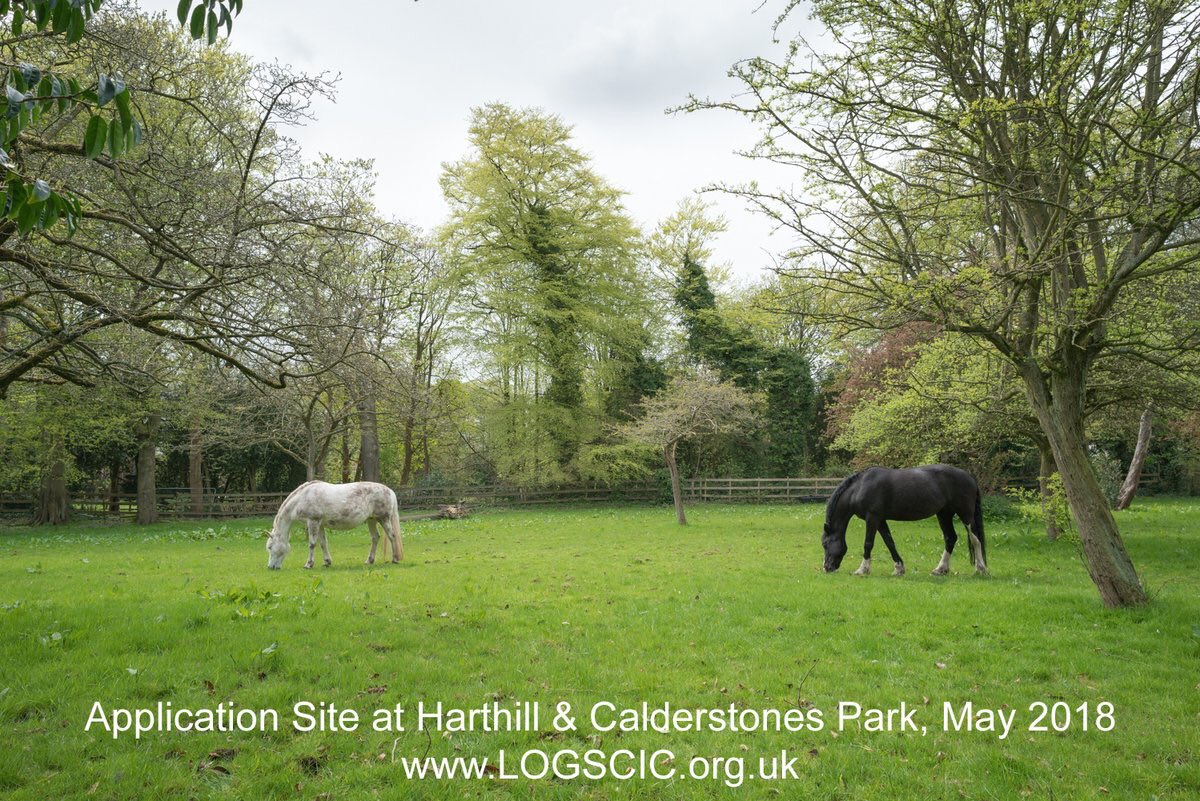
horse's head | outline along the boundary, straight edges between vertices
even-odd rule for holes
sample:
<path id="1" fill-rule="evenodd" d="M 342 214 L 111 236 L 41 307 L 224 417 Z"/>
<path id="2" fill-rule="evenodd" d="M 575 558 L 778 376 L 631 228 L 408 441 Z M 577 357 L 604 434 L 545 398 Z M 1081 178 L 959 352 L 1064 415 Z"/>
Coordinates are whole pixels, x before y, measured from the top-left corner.
<path id="1" fill-rule="evenodd" d="M 287 536 L 277 536 L 273 529 L 267 540 L 266 547 L 268 554 L 268 569 L 276 570 L 281 569 L 283 560 L 290 551 L 290 542 Z"/>
<path id="2" fill-rule="evenodd" d="M 840 533 L 826 521 L 823 532 L 822 544 L 824 551 L 824 571 L 829 572 L 836 572 L 848 550 L 846 542 L 845 530 L 841 529 Z"/>

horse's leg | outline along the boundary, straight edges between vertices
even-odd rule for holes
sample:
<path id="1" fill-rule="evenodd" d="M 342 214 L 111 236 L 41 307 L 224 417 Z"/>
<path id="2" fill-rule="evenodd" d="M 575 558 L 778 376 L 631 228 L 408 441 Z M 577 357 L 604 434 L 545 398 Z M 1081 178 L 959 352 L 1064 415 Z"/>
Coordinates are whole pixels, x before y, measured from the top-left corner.
<path id="1" fill-rule="evenodd" d="M 969 517 L 960 513 L 960 517 L 968 534 L 968 543 L 976 571 L 977 575 L 985 575 L 987 572 L 986 566 L 983 561 L 983 549 L 979 538 Z"/>
<path id="2" fill-rule="evenodd" d="M 314 551 L 316 543 L 319 537 L 320 525 L 318 521 L 314 520 L 307 520 L 307 527 L 309 553 L 308 560 L 304 566 L 305 569 L 312 569 L 314 562 Z"/>
<path id="3" fill-rule="evenodd" d="M 375 560 L 377 546 L 380 538 L 375 521 L 369 518 L 368 522 L 371 538 L 371 546 L 369 555 L 366 561 L 367 564 L 373 564 Z"/>
<path id="4" fill-rule="evenodd" d="M 327 567 L 331 566 L 331 558 L 327 543 L 326 530 L 322 524 L 319 528 L 319 537 L 324 559 L 324 566 Z"/>
<path id="5" fill-rule="evenodd" d="M 953 525 L 953 513 L 942 512 L 937 515 L 943 534 L 945 547 L 939 565 L 932 571 L 932 575 L 946 575 L 949 571 L 950 559 L 958 536 Z"/>
<path id="6" fill-rule="evenodd" d="M 864 543 L 864 557 L 860 567 L 851 575 L 862 576 L 867 576 L 870 572 L 870 560 L 877 528 L 882 521 L 873 515 L 866 517 L 866 533 Z"/>
<path id="7" fill-rule="evenodd" d="M 393 564 L 400 562 L 403 557 L 403 547 L 398 527 L 394 521 L 381 519 L 380 523 L 383 527 L 385 532 L 391 544 Z"/>
<path id="8" fill-rule="evenodd" d="M 895 567 L 893 576 L 902 576 L 906 573 L 903 561 L 897 550 L 889 528 L 885 520 L 881 520 L 879 526 L 879 532 L 894 561 Z"/>

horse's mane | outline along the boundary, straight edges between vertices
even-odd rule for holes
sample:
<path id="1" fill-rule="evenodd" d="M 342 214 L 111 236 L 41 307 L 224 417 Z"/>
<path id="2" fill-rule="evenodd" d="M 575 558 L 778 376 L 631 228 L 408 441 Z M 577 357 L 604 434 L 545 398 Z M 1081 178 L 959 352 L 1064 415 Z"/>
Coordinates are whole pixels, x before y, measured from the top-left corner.
<path id="1" fill-rule="evenodd" d="M 292 509 L 298 501 L 297 494 L 301 489 L 309 485 L 317 482 L 317 480 L 308 480 L 296 487 L 285 499 L 277 511 L 275 519 L 277 523 L 283 515 L 291 514 Z"/>
<path id="2" fill-rule="evenodd" d="M 831 514 L 836 509 L 838 501 L 848 487 L 849 487 L 858 480 L 864 471 L 858 471 L 845 479 L 836 487 L 827 502 L 827 516 Z"/>

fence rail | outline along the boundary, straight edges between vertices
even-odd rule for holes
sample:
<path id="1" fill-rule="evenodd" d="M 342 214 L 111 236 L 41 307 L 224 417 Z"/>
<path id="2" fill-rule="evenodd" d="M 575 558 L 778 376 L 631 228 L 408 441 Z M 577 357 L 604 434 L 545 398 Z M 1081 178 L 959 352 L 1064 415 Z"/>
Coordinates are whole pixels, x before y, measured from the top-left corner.
<path id="1" fill-rule="evenodd" d="M 707 502 L 806 502 L 826 500 L 843 477 L 814 477 L 810 478 L 707 478 L 686 480 L 681 487 L 685 500 Z"/>
<path id="2" fill-rule="evenodd" d="M 434 487 L 404 487 L 396 489 L 398 505 L 403 510 L 426 510 L 449 504 L 464 504 L 474 508 L 588 502 L 652 502 L 664 499 L 665 488 L 652 482 L 620 485 L 589 484 L 551 487 L 514 487 L 502 485 L 485 485 Z M 164 519 L 226 518 L 274 515 L 288 493 L 206 493 L 197 500 L 186 492 L 157 493 L 156 506 L 160 517 Z M 115 495 L 77 495 L 70 498 L 73 513 L 83 516 L 133 520 L 137 512 L 137 495 L 124 493 Z M 32 517 L 36 509 L 36 500 L 28 495 L 0 494 L 0 517 Z"/>
<path id="3" fill-rule="evenodd" d="M 616 485 L 593 484 L 541 487 L 514 487 L 500 484 L 461 486 L 402 487 L 396 489 L 399 507 L 406 510 L 428 510 L 444 504 L 464 504 L 474 508 L 601 502 L 669 502 L 669 488 L 660 483 L 642 482 Z M 681 487 L 685 502 L 758 502 L 791 503 L 825 501 L 843 477 L 799 477 L 795 478 L 701 478 L 684 480 Z M 225 518 L 273 515 L 288 493 L 206 493 L 195 502 L 189 492 L 160 492 L 155 498 L 159 516 L 166 519 Z M 80 516 L 135 519 L 137 510 L 136 494 L 82 495 L 70 498 L 73 511 Z M 0 494 L 0 518 L 32 517 L 36 509 L 36 499 L 28 495 Z M 1005 480 L 1006 487 L 1037 487 L 1037 477 L 1019 476 Z M 1143 488 L 1152 492 L 1160 476 L 1144 475 L 1141 482 Z"/>

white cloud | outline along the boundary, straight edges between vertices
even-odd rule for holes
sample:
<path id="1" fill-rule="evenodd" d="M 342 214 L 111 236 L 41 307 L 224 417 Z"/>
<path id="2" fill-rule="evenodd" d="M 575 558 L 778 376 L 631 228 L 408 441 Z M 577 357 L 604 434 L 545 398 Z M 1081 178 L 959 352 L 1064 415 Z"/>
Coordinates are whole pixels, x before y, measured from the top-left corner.
<path id="1" fill-rule="evenodd" d="M 741 120 L 715 112 L 668 116 L 664 109 L 682 103 L 690 93 L 720 97 L 736 90 L 724 75 L 732 62 L 770 50 L 775 7 L 755 11 L 761 0 L 610 0 L 423 0 L 419 3 L 305 0 L 254 0 L 234 23 L 232 46 L 261 60 L 280 60 L 305 70 L 337 72 L 342 76 L 337 104 L 318 104 L 318 121 L 294 134 L 309 154 L 374 158 L 379 176 L 378 201 L 385 212 L 429 228 L 445 214 L 437 181 L 441 163 L 464 156 L 470 107 L 492 101 L 543 107 L 574 125 L 579 145 L 593 156 L 597 172 L 628 193 L 627 206 L 646 228 L 672 211 L 678 200 L 702 185 L 721 180 L 735 182 L 755 177 L 767 184 L 790 183 L 796 178 L 732 156 L 733 149 L 751 146 L 757 133 Z M 716 252 L 746 278 L 771 262 L 763 247 L 782 251 L 787 243 L 768 241 L 768 223 L 744 211 L 735 200 L 719 199 L 731 226 Z M 174 14 L 176 0 L 142 0 L 142 7 Z"/>

